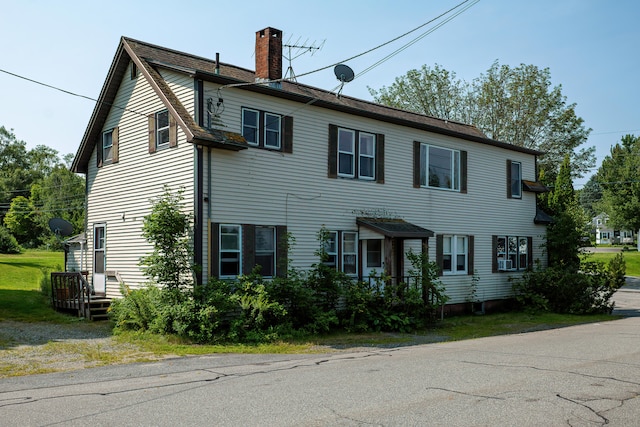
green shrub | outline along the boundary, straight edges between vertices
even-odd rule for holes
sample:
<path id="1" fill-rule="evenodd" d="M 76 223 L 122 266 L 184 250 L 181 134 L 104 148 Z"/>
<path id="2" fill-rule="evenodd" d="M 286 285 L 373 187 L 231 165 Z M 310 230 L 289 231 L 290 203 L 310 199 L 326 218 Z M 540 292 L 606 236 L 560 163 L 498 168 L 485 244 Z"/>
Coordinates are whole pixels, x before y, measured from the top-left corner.
<path id="1" fill-rule="evenodd" d="M 22 247 L 18 243 L 16 239 L 6 227 L 0 225 L 0 253 L 5 254 L 18 254 L 22 252 Z"/>
<path id="2" fill-rule="evenodd" d="M 534 311 L 550 311 L 558 313 L 581 314 L 610 313 L 613 307 L 610 300 L 616 290 L 610 273 L 601 262 L 583 261 L 580 270 L 576 272 L 573 266 L 556 265 L 543 270 L 531 271 L 526 272 L 520 280 L 516 280 L 513 286 L 517 301 L 522 305 L 525 310 Z"/>
<path id="3" fill-rule="evenodd" d="M 154 286 L 149 286 L 144 288 L 132 290 L 127 285 L 121 284 L 121 292 L 124 298 L 112 300 L 109 312 L 110 318 L 114 321 L 116 330 L 120 329 L 125 330 L 146 330 L 157 331 L 160 318 L 159 310 L 162 303 L 162 291 L 158 288 Z"/>
<path id="4" fill-rule="evenodd" d="M 609 275 L 610 281 L 610 286 L 615 289 L 619 289 L 621 287 L 625 284 L 626 264 L 623 253 L 618 253 L 615 257 L 610 260 L 607 265 L 607 271 Z"/>

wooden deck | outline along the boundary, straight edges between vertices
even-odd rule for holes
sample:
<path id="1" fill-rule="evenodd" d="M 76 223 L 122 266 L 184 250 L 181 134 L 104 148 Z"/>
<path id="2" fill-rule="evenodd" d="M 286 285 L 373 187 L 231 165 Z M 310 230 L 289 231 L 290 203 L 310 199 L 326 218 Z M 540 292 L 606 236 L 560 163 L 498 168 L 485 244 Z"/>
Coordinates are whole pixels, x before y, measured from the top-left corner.
<path id="1" fill-rule="evenodd" d="M 91 320 L 108 320 L 108 309 L 110 305 L 110 299 L 103 296 L 93 294 L 84 275 L 78 272 L 65 273 L 59 272 L 51 273 L 52 305 L 56 310 L 75 314 L 79 317 L 84 317 Z"/>

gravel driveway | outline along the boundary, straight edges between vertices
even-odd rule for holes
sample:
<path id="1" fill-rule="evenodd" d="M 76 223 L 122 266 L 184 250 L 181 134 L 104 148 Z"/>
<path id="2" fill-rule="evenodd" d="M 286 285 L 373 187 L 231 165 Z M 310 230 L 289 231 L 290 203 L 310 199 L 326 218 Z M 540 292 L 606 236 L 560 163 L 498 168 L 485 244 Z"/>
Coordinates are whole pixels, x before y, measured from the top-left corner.
<path id="1" fill-rule="evenodd" d="M 121 363 L 156 360 L 158 357 L 142 351 L 134 345 L 120 342 L 111 337 L 110 324 L 83 323 L 69 324 L 33 323 L 9 321 L 0 321 L 0 378 L 12 376 L 82 369 L 116 362 Z"/>

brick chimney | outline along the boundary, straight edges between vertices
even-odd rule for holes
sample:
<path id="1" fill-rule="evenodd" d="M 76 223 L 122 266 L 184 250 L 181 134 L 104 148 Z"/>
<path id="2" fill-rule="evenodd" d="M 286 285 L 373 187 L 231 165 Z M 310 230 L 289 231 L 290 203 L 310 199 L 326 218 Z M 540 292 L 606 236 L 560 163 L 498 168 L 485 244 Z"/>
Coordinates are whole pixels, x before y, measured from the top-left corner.
<path id="1" fill-rule="evenodd" d="M 260 81 L 267 82 L 271 80 L 277 80 L 282 78 L 282 31 L 269 27 L 256 32 L 255 58 L 256 62 L 255 73 L 256 81 Z"/>

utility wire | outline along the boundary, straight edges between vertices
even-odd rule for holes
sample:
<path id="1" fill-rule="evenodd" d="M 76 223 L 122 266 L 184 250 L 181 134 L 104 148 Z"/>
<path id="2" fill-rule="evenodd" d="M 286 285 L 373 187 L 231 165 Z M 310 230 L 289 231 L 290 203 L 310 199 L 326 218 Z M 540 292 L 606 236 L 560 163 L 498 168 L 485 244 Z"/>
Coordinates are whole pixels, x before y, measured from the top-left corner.
<path id="1" fill-rule="evenodd" d="M 296 75 L 297 78 L 322 71 L 336 66 L 336 65 L 347 62 L 365 55 L 392 43 L 434 22 L 470 1 L 473 0 L 464 0 L 464 1 L 436 17 L 390 40 L 372 48 L 343 60 L 311 71 Z M 219 89 L 234 87 L 237 87 L 260 84 L 259 82 L 248 82 L 246 83 L 241 83 L 225 85 Z M 282 77 L 281 79 L 271 80 L 269 82 L 280 82 L 288 80 Z M 475 4 L 480 0 L 475 0 Z"/>
<path id="2" fill-rule="evenodd" d="M 59 91 L 66 94 L 85 99 L 98 103 L 136 114 L 144 117 L 148 117 L 146 115 L 137 111 L 133 110 L 114 104 L 103 101 L 84 95 L 69 91 L 58 87 L 35 80 L 0 68 L 0 72 L 31 82 L 45 87 Z"/>

